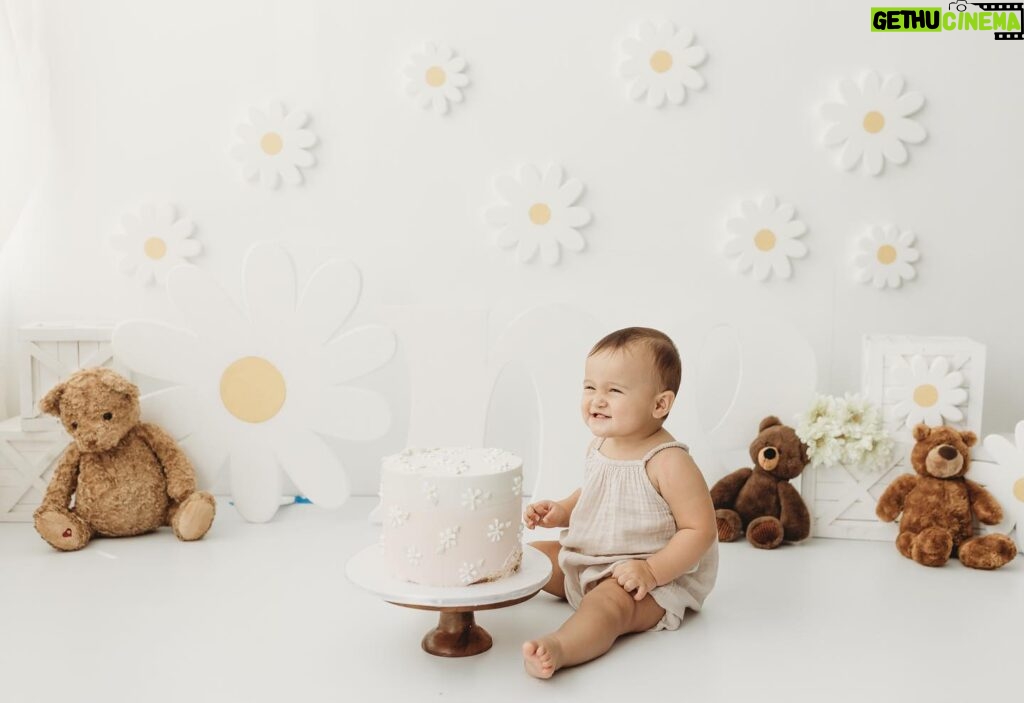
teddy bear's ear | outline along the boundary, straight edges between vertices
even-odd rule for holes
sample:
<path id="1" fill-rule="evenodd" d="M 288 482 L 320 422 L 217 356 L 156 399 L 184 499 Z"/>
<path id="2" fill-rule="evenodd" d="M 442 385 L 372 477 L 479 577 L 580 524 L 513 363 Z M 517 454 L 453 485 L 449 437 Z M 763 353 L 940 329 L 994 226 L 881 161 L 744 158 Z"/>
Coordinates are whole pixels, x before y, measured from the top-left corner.
<path id="1" fill-rule="evenodd" d="M 961 438 L 967 447 L 973 447 L 977 442 L 977 436 L 974 432 L 970 431 L 963 431 L 959 433 Z"/>
<path id="2" fill-rule="evenodd" d="M 39 404 L 40 410 L 44 413 L 60 417 L 60 413 L 59 402 L 65 390 L 66 384 L 62 382 L 55 386 L 49 391 L 45 395 L 41 400 Z"/>
<path id="3" fill-rule="evenodd" d="M 108 369 L 100 369 L 97 376 L 101 383 L 108 388 L 129 397 L 134 400 L 138 400 L 139 396 L 139 391 L 138 387 L 127 379 L 113 371 Z"/>
<path id="4" fill-rule="evenodd" d="M 928 437 L 931 432 L 931 428 L 925 424 L 922 423 L 915 426 L 913 430 L 913 435 L 916 441 L 922 441 Z"/>
<path id="5" fill-rule="evenodd" d="M 766 416 L 761 422 L 759 426 L 759 432 L 762 432 L 768 428 L 782 424 L 778 417 L 774 416 Z"/>

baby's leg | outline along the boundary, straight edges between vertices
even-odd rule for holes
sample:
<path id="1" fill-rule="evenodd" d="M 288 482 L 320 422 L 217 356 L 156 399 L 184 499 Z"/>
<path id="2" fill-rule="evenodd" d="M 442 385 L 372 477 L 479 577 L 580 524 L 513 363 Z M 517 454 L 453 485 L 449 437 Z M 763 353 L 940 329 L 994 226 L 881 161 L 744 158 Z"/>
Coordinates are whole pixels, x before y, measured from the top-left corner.
<path id="1" fill-rule="evenodd" d="M 605 579 L 585 595 L 577 611 L 555 632 L 523 645 L 524 664 L 528 673 L 539 678 L 549 678 L 560 668 L 579 664 L 597 658 L 609 650 L 616 639 L 623 634 L 648 630 L 658 623 L 665 612 L 649 594 L 638 602 L 613 579 Z"/>
<path id="2" fill-rule="evenodd" d="M 550 559 L 552 567 L 552 574 L 548 582 L 543 588 L 543 590 L 560 598 L 565 598 L 564 583 L 564 574 L 558 564 L 558 556 L 561 546 L 559 541 L 536 541 L 528 545 L 542 552 Z"/>

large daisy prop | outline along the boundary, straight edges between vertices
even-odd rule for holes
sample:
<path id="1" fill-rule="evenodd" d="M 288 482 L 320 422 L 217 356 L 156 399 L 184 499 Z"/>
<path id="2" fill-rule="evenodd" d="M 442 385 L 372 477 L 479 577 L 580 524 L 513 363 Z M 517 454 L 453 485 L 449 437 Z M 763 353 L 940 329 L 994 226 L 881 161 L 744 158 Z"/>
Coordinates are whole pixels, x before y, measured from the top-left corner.
<path id="1" fill-rule="evenodd" d="M 672 23 L 665 23 L 656 28 L 651 22 L 644 22 L 639 26 L 637 35 L 623 40 L 622 48 L 626 57 L 621 66 L 621 74 L 630 81 L 629 96 L 636 101 L 645 98 L 650 107 L 661 107 L 666 101 L 674 105 L 683 104 L 687 89 L 698 90 L 705 86 L 705 80 L 695 68 L 707 58 L 707 52 L 702 46 L 693 45 L 694 35 L 687 29 L 676 30 Z"/>
<path id="2" fill-rule="evenodd" d="M 290 185 L 301 185 L 303 178 L 300 169 L 314 165 L 315 159 L 308 149 L 316 143 L 316 135 L 304 127 L 310 118 L 306 112 L 298 110 L 286 112 L 282 104 L 276 101 L 271 103 L 266 111 L 250 107 L 249 122 L 237 126 L 236 133 L 242 141 L 231 148 L 231 155 L 241 163 L 243 176 L 250 181 L 258 180 L 267 188 L 276 188 L 282 179 Z"/>
<path id="3" fill-rule="evenodd" d="M 312 502 L 329 507 L 339 506 L 349 496 L 349 484 L 344 468 L 320 435 L 360 441 L 381 436 L 390 424 L 390 410 L 384 398 L 377 393 L 345 384 L 385 364 L 392 357 L 396 343 L 391 329 L 374 325 L 352 328 L 335 336 L 358 303 L 361 286 L 359 271 L 350 263 L 331 259 L 318 266 L 299 294 L 293 262 L 288 253 L 277 245 L 257 245 L 251 248 L 244 261 L 244 311 L 211 276 L 192 266 L 179 266 L 168 276 L 167 289 L 171 301 L 185 319 L 189 329 L 178 329 L 158 322 L 128 321 L 115 328 L 113 342 L 116 355 L 134 371 L 174 384 L 143 399 L 144 415 L 181 439 L 181 445 L 196 466 L 205 485 L 212 485 L 227 461 L 231 488 L 238 510 L 247 521 L 265 522 L 275 515 L 282 493 L 282 470 Z"/>
<path id="4" fill-rule="evenodd" d="M 438 114 L 448 113 L 450 103 L 461 103 L 463 99 L 463 90 L 469 83 L 469 79 L 464 73 L 466 62 L 463 58 L 458 56 L 447 46 L 428 43 L 422 53 L 413 54 L 404 71 L 405 75 L 408 80 L 407 91 L 423 109 L 431 108 Z"/>
<path id="5" fill-rule="evenodd" d="M 905 281 L 913 280 L 916 276 L 916 271 L 913 265 L 919 258 L 920 254 L 915 247 L 915 235 L 911 232 L 901 232 L 894 226 L 872 227 L 858 242 L 858 252 L 855 258 L 855 279 L 862 283 L 870 283 L 875 287 L 881 289 L 886 287 L 897 288 Z"/>
<path id="6" fill-rule="evenodd" d="M 139 282 L 145 285 L 157 281 L 162 284 L 172 268 L 199 254 L 202 248 L 201 243 L 192 238 L 194 226 L 190 219 L 178 216 L 173 206 L 146 204 L 136 213 L 127 213 L 121 218 L 122 232 L 111 237 L 109 242 L 121 255 L 119 269 L 124 273 L 134 275 Z"/>
<path id="7" fill-rule="evenodd" d="M 807 253 L 807 246 L 797 239 L 804 235 L 807 229 L 804 223 L 794 218 L 795 210 L 792 205 L 778 202 L 773 196 L 767 196 L 758 203 L 743 201 L 740 207 L 742 216 L 727 220 L 726 225 L 729 235 L 725 242 L 724 251 L 727 257 L 736 259 L 736 268 L 741 274 L 751 271 L 756 280 L 765 280 L 772 272 L 779 278 L 788 279 L 793 271 L 789 258 L 803 258 Z"/>
<path id="8" fill-rule="evenodd" d="M 926 131 L 919 123 L 909 117 L 924 105 L 924 96 L 918 92 L 903 92 L 904 80 L 898 75 L 887 76 L 884 83 L 876 72 L 868 72 L 860 85 L 849 79 L 839 81 L 840 101 L 825 104 L 821 111 L 822 116 L 831 123 L 824 136 L 826 146 L 842 146 L 838 164 L 845 170 L 853 169 L 860 161 L 866 174 L 876 175 L 881 172 L 885 161 L 900 165 L 907 161 L 908 153 L 904 143 L 921 143 L 926 137 Z"/>
<path id="9" fill-rule="evenodd" d="M 1007 533 L 1016 526 L 1018 549 L 1024 549 L 1024 485 L 1024 420 L 1016 425 L 1013 442 L 1000 435 L 987 435 L 983 443 L 985 449 L 994 457 L 994 463 L 980 462 L 972 463 L 968 477 L 984 485 L 996 498 L 1004 510 L 1004 520 L 1000 525 L 987 527 L 987 531 Z"/>
<path id="10" fill-rule="evenodd" d="M 965 379 L 961 371 L 951 370 L 949 358 L 938 356 L 929 363 L 920 355 L 914 355 L 908 360 L 902 357 L 895 359 L 893 370 L 893 385 L 886 389 L 887 400 L 896 402 L 892 411 L 896 420 L 902 420 L 900 427 L 912 428 L 919 423 L 935 426 L 962 420 L 964 415 L 960 407 L 968 398 L 967 390 L 963 387 Z"/>
<path id="11" fill-rule="evenodd" d="M 495 179 L 495 188 L 504 203 L 488 208 L 485 213 L 485 221 L 498 228 L 497 245 L 503 248 L 517 247 L 517 259 L 523 263 L 531 262 L 539 250 L 541 261 L 550 266 L 559 262 L 561 246 L 572 252 L 581 252 L 586 245 L 578 229 L 590 222 L 591 216 L 589 209 L 575 205 L 584 190 L 582 182 L 574 178 L 563 181 L 563 169 L 557 165 L 550 165 L 542 176 L 537 168 L 527 164 L 521 170 L 518 179 L 506 173 Z"/>

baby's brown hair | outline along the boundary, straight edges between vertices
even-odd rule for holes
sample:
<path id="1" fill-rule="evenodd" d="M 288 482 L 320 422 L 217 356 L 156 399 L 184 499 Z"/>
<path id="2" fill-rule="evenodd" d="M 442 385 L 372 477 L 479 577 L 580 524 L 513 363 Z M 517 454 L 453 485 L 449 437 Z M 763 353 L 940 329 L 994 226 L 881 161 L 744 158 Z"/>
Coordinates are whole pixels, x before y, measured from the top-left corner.
<path id="1" fill-rule="evenodd" d="M 610 333 L 597 342 L 589 353 L 588 357 L 602 351 L 612 351 L 639 346 L 648 350 L 651 354 L 662 385 L 662 390 L 669 390 L 678 395 L 681 378 L 681 361 L 679 353 L 675 345 L 667 335 L 657 329 L 642 327 L 628 327 Z"/>

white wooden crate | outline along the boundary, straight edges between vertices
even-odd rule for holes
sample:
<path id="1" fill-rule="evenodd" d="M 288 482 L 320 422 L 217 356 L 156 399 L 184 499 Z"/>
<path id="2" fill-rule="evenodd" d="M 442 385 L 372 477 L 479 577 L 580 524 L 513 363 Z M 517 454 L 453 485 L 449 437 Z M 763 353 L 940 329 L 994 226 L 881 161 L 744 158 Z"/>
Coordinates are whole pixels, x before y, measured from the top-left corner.
<path id="1" fill-rule="evenodd" d="M 0 423 L 0 522 L 32 521 L 32 513 L 41 501 L 55 466 L 55 462 L 70 440 L 64 430 L 48 431 L 25 431 L 21 429 L 19 419 L 15 417 Z"/>
<path id="2" fill-rule="evenodd" d="M 21 348 L 18 374 L 20 397 L 20 427 L 27 431 L 52 431 L 59 428 L 58 419 L 42 414 L 39 409 L 39 402 L 50 389 L 79 369 L 97 366 L 107 366 L 125 373 L 114 361 L 110 342 L 113 326 L 98 324 L 78 324 L 34 323 L 19 328 L 19 337 Z"/>
<path id="3" fill-rule="evenodd" d="M 892 481 L 907 470 L 906 459 L 894 457 L 891 469 L 883 472 L 866 472 L 853 467 L 838 466 L 815 468 L 808 467 L 801 476 L 801 493 L 812 514 L 812 535 L 818 537 L 886 541 L 895 539 L 899 528 L 893 523 L 882 523 L 876 516 L 875 507 L 880 496 Z"/>

